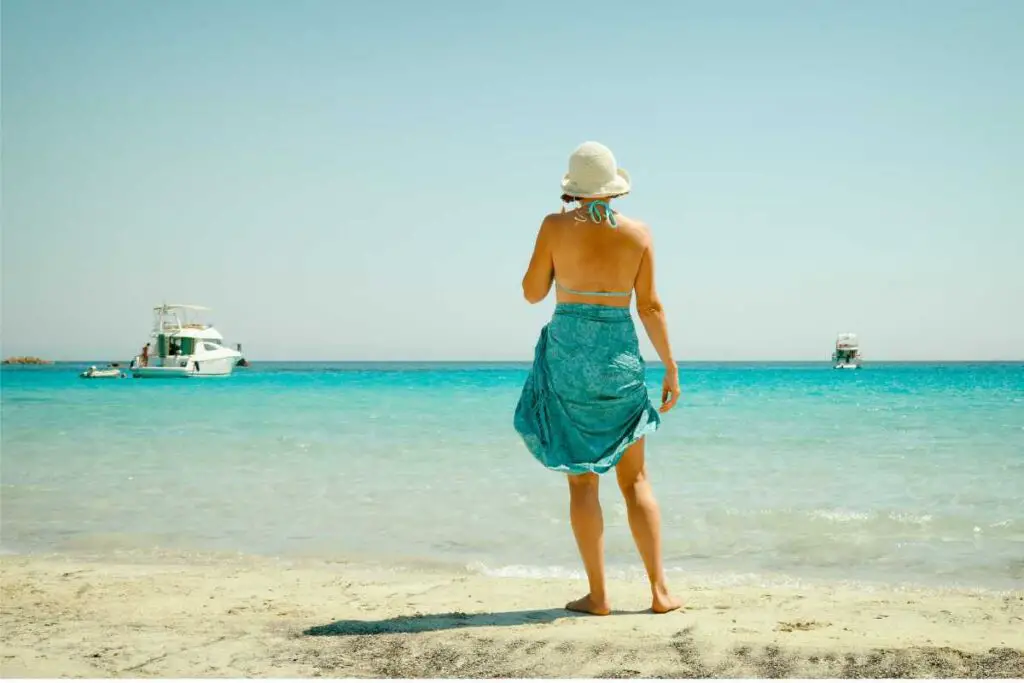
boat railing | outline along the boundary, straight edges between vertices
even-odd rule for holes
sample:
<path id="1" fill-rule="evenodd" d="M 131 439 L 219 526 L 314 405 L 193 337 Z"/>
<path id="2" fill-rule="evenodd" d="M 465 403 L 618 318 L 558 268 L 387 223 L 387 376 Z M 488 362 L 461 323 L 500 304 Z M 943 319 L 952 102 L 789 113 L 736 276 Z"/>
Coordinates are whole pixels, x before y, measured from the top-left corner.
<path id="1" fill-rule="evenodd" d="M 180 324 L 173 322 L 164 322 L 159 329 L 159 333 L 167 334 L 171 334 L 185 330 L 204 330 L 209 329 L 212 325 L 195 323 Z"/>

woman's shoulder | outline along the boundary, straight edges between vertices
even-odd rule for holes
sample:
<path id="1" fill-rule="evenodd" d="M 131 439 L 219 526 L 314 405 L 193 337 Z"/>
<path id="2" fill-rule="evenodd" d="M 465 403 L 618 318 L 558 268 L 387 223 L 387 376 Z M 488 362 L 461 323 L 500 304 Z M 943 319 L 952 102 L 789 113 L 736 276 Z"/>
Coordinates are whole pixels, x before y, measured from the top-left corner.
<path id="1" fill-rule="evenodd" d="M 620 232 L 628 235 L 632 238 L 647 245 L 651 240 L 651 231 L 649 226 L 642 220 L 619 213 L 616 213 L 616 218 Z"/>
<path id="2" fill-rule="evenodd" d="M 544 217 L 540 226 L 540 235 L 552 235 L 558 231 L 564 222 L 565 214 L 556 212 L 544 215 Z"/>

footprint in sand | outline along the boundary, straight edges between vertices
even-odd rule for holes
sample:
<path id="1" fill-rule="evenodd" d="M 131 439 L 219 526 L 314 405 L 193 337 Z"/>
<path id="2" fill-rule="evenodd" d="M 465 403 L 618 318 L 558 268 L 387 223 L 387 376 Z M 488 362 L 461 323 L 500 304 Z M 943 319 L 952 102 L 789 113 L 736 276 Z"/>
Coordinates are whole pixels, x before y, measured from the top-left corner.
<path id="1" fill-rule="evenodd" d="M 808 631 L 831 626 L 830 622 L 805 621 L 798 621 L 794 622 L 779 622 L 775 630 L 781 632 Z"/>

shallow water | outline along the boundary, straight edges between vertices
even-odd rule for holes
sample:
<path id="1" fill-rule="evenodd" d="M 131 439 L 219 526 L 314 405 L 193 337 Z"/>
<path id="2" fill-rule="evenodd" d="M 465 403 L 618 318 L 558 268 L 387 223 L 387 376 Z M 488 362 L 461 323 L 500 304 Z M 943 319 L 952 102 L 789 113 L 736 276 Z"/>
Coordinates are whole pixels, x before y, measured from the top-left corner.
<path id="1" fill-rule="evenodd" d="M 570 530 L 564 477 L 544 470 L 530 456 L 511 427 L 512 412 L 528 368 L 526 364 L 452 364 L 260 363 L 222 379 L 167 381 L 77 379 L 86 363 L 2 370 L 1 542 L 6 552 L 167 548 L 453 564 L 501 575 L 576 575 L 579 565 Z M 648 443 L 648 463 L 664 517 L 666 564 L 674 570 L 726 581 L 752 576 L 1016 588 L 1024 586 L 1024 364 L 873 364 L 859 371 L 834 371 L 826 364 L 696 364 L 682 367 L 684 398 Z M 640 571 L 613 478 L 603 478 L 608 559 L 615 575 Z M 658 392 L 661 370 L 653 365 L 648 371 L 652 397 Z"/>

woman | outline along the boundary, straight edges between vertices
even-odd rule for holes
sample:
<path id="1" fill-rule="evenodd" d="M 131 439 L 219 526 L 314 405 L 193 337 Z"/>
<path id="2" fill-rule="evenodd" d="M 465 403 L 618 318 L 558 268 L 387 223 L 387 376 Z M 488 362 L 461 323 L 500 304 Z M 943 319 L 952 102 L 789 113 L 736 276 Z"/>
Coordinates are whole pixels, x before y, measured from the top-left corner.
<path id="1" fill-rule="evenodd" d="M 588 142 L 573 151 L 562 185 L 564 203 L 577 202 L 575 210 L 547 216 L 542 223 L 523 285 L 524 296 L 531 304 L 542 301 L 555 283 L 557 302 L 552 320 L 542 331 L 536 347 L 533 367 L 515 411 L 514 425 L 530 451 L 545 467 L 568 474 L 571 524 L 589 582 L 589 594 L 565 606 L 570 610 L 606 616 L 611 611 L 605 580 L 602 512 L 598 495 L 599 476 L 613 468 L 626 503 L 630 528 L 651 583 L 653 612 L 665 613 L 682 605 L 668 590 L 662 563 L 659 510 L 645 471 L 644 437 L 658 428 L 661 418 L 649 400 L 645 383 L 645 366 L 628 306 L 635 290 L 638 315 L 665 368 L 661 414 L 673 408 L 680 394 L 678 370 L 670 349 L 665 316 L 654 285 L 654 253 L 650 232 L 644 224 L 612 210 L 610 201 L 631 191 L 629 175 L 618 167 L 611 151 L 600 143 Z"/>

